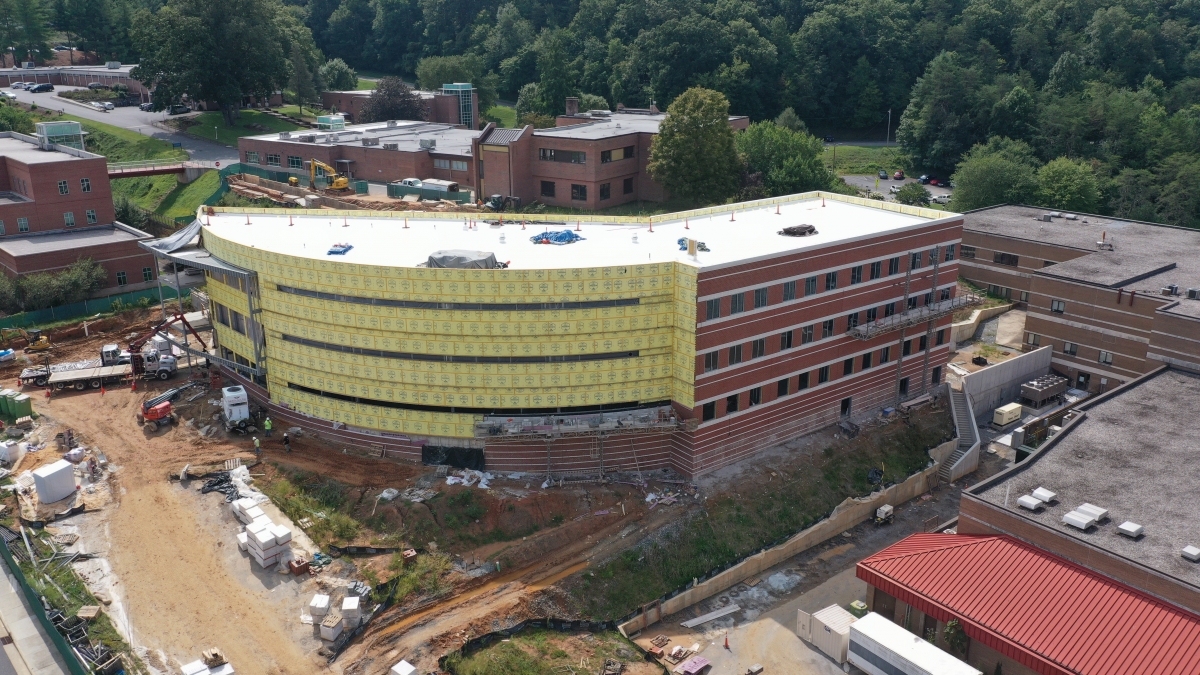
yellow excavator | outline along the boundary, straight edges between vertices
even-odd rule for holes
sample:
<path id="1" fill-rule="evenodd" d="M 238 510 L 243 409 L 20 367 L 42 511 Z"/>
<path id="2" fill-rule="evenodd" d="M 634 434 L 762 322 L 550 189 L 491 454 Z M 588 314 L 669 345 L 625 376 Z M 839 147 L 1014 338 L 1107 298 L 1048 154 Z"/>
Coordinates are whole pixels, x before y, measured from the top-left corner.
<path id="1" fill-rule="evenodd" d="M 6 346 L 12 338 L 19 336 L 23 337 L 27 340 L 28 344 L 24 349 L 25 353 L 32 352 L 39 352 L 51 349 L 52 345 L 48 337 L 43 334 L 42 330 L 38 329 L 33 329 L 26 331 L 20 328 L 13 329 L 4 329 L 0 335 L 0 341 Z"/>
<path id="2" fill-rule="evenodd" d="M 335 168 L 314 158 L 310 160 L 310 178 L 309 189 L 316 190 L 315 178 L 317 177 L 317 169 L 319 168 L 325 172 L 329 177 L 329 182 L 326 192 L 336 192 L 340 193 L 350 191 L 349 179 L 346 176 L 339 174 Z"/>

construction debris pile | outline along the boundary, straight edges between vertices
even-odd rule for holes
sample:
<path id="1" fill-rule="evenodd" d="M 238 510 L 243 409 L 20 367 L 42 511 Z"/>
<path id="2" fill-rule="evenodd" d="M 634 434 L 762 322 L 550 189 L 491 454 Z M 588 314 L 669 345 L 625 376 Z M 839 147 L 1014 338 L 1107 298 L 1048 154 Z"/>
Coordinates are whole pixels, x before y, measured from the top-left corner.
<path id="1" fill-rule="evenodd" d="M 182 675 L 234 675 L 235 671 L 219 650 L 215 649 L 204 650 L 201 659 L 181 666 Z"/>

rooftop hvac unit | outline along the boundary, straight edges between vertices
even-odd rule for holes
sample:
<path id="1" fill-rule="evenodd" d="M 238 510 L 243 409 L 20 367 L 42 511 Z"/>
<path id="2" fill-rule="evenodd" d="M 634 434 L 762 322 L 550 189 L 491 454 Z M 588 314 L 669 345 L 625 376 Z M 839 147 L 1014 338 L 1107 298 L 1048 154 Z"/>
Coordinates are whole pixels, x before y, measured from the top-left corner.
<path id="1" fill-rule="evenodd" d="M 384 150 L 399 150 L 399 143 L 384 143 L 382 146 Z"/>
<path id="2" fill-rule="evenodd" d="M 1051 212 L 1050 215 L 1052 217 L 1062 217 L 1062 213 L 1060 212 Z"/>
<path id="3" fill-rule="evenodd" d="M 1124 535 L 1135 539 L 1141 536 L 1144 531 L 1144 527 L 1131 521 L 1125 521 L 1117 528 L 1120 533 Z"/>
<path id="4" fill-rule="evenodd" d="M 338 134 L 333 134 L 329 135 L 328 139 L 330 143 L 335 143 L 339 141 L 339 138 Z"/>
<path id="5" fill-rule="evenodd" d="M 586 113 L 593 117 L 610 117 L 612 113 L 607 110 L 590 110 Z"/>
<path id="6" fill-rule="evenodd" d="M 419 139 L 419 147 L 423 149 L 436 149 L 436 139 Z"/>
<path id="7" fill-rule="evenodd" d="M 379 145 L 379 138 L 362 138 L 361 141 L 362 145 L 368 147 L 375 146 Z"/>
<path id="8" fill-rule="evenodd" d="M 1194 300 L 1200 299 L 1200 289 L 1194 288 L 1187 289 L 1187 298 Z"/>
<path id="9" fill-rule="evenodd" d="M 299 140 L 302 142 L 312 143 L 316 142 L 316 136 L 312 134 L 305 135 L 299 136 Z"/>
<path id="10" fill-rule="evenodd" d="M 1179 286 L 1176 284 L 1169 284 L 1168 287 L 1171 291 L 1172 295 L 1179 295 Z"/>
<path id="11" fill-rule="evenodd" d="M 1164 287 L 1160 289 L 1160 291 L 1161 295 L 1165 296 L 1169 296 L 1173 294 L 1170 287 Z"/>
<path id="12" fill-rule="evenodd" d="M 30 69 L 34 68 L 36 66 L 35 62 L 23 62 L 22 65 L 23 68 Z"/>
<path id="13" fill-rule="evenodd" d="M 1194 562 L 1200 561 L 1200 549 L 1193 545 L 1189 545 L 1182 550 L 1182 554 L 1184 558 Z"/>
<path id="14" fill-rule="evenodd" d="M 108 61 L 105 65 L 107 69 L 119 69 L 122 65 L 120 61 Z"/>
<path id="15" fill-rule="evenodd" d="M 1051 214 L 1047 213 L 1041 215 L 1038 219 L 1043 222 L 1051 222 L 1052 220 Z"/>
<path id="16" fill-rule="evenodd" d="M 1043 502 L 1048 503 L 1054 502 L 1058 496 L 1053 492 L 1042 487 L 1040 487 L 1032 492 L 1032 496 Z"/>
<path id="17" fill-rule="evenodd" d="M 392 127 L 396 127 L 397 125 L 397 121 L 393 120 L 389 120 L 387 121 L 386 122 L 386 126 L 390 128 Z"/>
<path id="18" fill-rule="evenodd" d="M 1084 503 L 1075 509 L 1075 511 L 1085 514 L 1094 518 L 1097 522 L 1102 521 L 1108 517 L 1109 512 L 1108 510 L 1089 503 Z"/>
<path id="19" fill-rule="evenodd" d="M 1064 218 L 1068 220 L 1076 220 L 1077 216 L 1074 214 L 1066 214 L 1065 213 Z"/>
<path id="20" fill-rule="evenodd" d="M 279 133 L 279 138 L 283 140 L 286 140 L 291 138 L 291 133 L 286 131 Z"/>
<path id="21" fill-rule="evenodd" d="M 1062 520 L 1064 523 L 1081 530 L 1085 531 L 1091 527 L 1096 523 L 1095 519 L 1088 515 L 1077 511 L 1073 511 L 1063 515 Z"/>
<path id="22" fill-rule="evenodd" d="M 1043 505 L 1042 501 L 1032 496 L 1024 495 L 1017 499 L 1018 506 L 1035 512 L 1041 509 Z"/>

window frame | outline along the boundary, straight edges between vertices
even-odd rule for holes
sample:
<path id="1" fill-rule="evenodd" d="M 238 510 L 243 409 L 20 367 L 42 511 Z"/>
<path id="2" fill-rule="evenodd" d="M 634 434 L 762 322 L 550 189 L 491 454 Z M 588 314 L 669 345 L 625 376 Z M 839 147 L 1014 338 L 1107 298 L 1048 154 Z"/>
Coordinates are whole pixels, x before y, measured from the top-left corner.
<path id="1" fill-rule="evenodd" d="M 1065 301 L 1057 299 L 1052 299 L 1050 303 L 1050 310 L 1052 313 L 1063 314 L 1065 313 Z"/>
<path id="2" fill-rule="evenodd" d="M 251 164 L 261 164 L 261 157 L 259 152 L 255 151 L 246 150 L 246 163 Z"/>
<path id="3" fill-rule="evenodd" d="M 881 278 L 882 274 L 882 261 L 875 261 L 870 264 L 869 269 L 869 280 L 873 280 Z"/>
<path id="4" fill-rule="evenodd" d="M 272 166 L 281 167 L 281 155 L 273 153 L 266 153 L 266 166 Z"/>
<path id="5" fill-rule="evenodd" d="M 777 387 L 776 398 L 781 398 L 790 395 L 790 378 L 786 378 L 781 380 L 777 381 Z"/>
<path id="6" fill-rule="evenodd" d="M 604 183 L 599 185 L 599 200 L 603 201 L 611 198 L 611 183 Z"/>
<path id="7" fill-rule="evenodd" d="M 899 273 L 900 264 L 901 256 L 896 256 L 889 259 L 888 264 L 888 276 L 892 276 Z"/>
<path id="8" fill-rule="evenodd" d="M 704 358 L 702 368 L 702 373 L 712 372 L 720 368 L 719 359 L 719 350 L 708 352 L 703 354 Z"/>
<path id="9" fill-rule="evenodd" d="M 571 184 L 571 201 L 588 201 L 587 190 L 587 184 Z"/>
<path id="10" fill-rule="evenodd" d="M 117 286 L 124 286 L 128 283 L 127 279 L 127 275 L 125 271 L 119 271 L 114 275 L 116 276 Z"/>
<path id="11" fill-rule="evenodd" d="M 832 337 L 835 332 L 835 323 L 834 319 L 827 319 L 821 323 L 822 331 L 822 339 L 826 339 Z"/>
<path id="12" fill-rule="evenodd" d="M 17 221 L 19 233 L 25 233 L 30 231 L 29 221 L 28 217 L 18 217 Z"/>
<path id="13" fill-rule="evenodd" d="M 469 166 L 468 162 L 460 160 L 450 160 L 450 171 L 469 172 Z"/>
<path id="14" fill-rule="evenodd" d="M 788 330 L 780 333 L 780 351 L 784 351 L 792 348 L 794 343 L 794 330 Z"/>
<path id="15" fill-rule="evenodd" d="M 803 345 L 812 343 L 814 340 L 815 328 L 815 324 L 811 324 L 802 327 L 801 332 L 801 344 Z"/>
<path id="16" fill-rule="evenodd" d="M 556 182 L 552 181 L 540 181 L 540 197 L 556 198 Z"/>
<path id="17" fill-rule="evenodd" d="M 1011 267 L 1019 267 L 1020 256 L 1016 254 L 1007 253 L 999 251 L 993 251 L 993 263 L 996 264 Z"/>
<path id="18" fill-rule="evenodd" d="M 705 301 L 706 321 L 720 318 L 721 314 L 721 298 L 714 298 Z"/>
<path id="19" fill-rule="evenodd" d="M 867 352 L 861 355 L 861 370 L 866 370 L 872 367 L 873 352 Z"/>
<path id="20" fill-rule="evenodd" d="M 729 366 L 733 366 L 742 363 L 743 350 L 741 344 L 728 347 L 728 362 Z"/>
<path id="21" fill-rule="evenodd" d="M 633 194 L 635 190 L 634 180 L 633 177 L 628 177 L 623 180 L 623 194 Z"/>
<path id="22" fill-rule="evenodd" d="M 95 209 L 89 209 L 85 211 L 85 220 L 87 224 L 96 224 L 98 220 L 97 214 Z"/>
<path id="23" fill-rule="evenodd" d="M 751 341 L 751 360 L 764 357 L 766 354 L 766 338 L 759 338 Z"/>
<path id="24" fill-rule="evenodd" d="M 786 302 L 796 299 L 797 283 L 795 279 L 782 284 L 783 292 L 783 301 Z"/>
<path id="25" fill-rule="evenodd" d="M 851 268 L 850 283 L 852 286 L 863 282 L 863 265 L 858 265 Z"/>
<path id="26" fill-rule="evenodd" d="M 806 278 L 805 279 L 805 297 L 817 294 L 818 276 L 811 276 Z"/>
<path id="27" fill-rule="evenodd" d="M 960 245 L 959 254 L 959 259 L 976 259 L 976 247 L 965 245 Z"/>
<path id="28" fill-rule="evenodd" d="M 1111 366 L 1113 362 L 1114 353 L 1109 351 L 1099 350 L 1097 361 L 1098 363 Z"/>
<path id="29" fill-rule="evenodd" d="M 768 306 L 769 302 L 769 297 L 768 288 L 762 288 L 754 289 L 753 294 L 754 309 L 757 309 Z"/>
<path id="30" fill-rule="evenodd" d="M 749 390 L 748 395 L 748 408 L 753 407 L 762 403 L 762 388 L 761 386 L 755 387 Z"/>
<path id="31" fill-rule="evenodd" d="M 90 178 L 81 178 L 80 180 L 82 193 L 91 193 L 91 183 Z"/>
<path id="32" fill-rule="evenodd" d="M 826 272 L 825 279 L 825 292 L 830 292 L 837 289 L 837 271 Z"/>
<path id="33" fill-rule="evenodd" d="M 854 365 L 855 361 L 854 357 L 850 357 L 843 360 L 843 373 L 842 377 L 846 377 L 854 374 Z"/>
<path id="34" fill-rule="evenodd" d="M 58 180 L 58 195 L 69 195 L 69 181 L 65 180 Z"/>
<path id="35" fill-rule="evenodd" d="M 73 211 L 69 211 L 63 213 L 65 227 L 74 227 L 76 224 L 75 216 Z"/>
<path id="36" fill-rule="evenodd" d="M 143 267 L 142 274 L 143 272 L 143 282 L 149 282 L 153 281 L 153 267 Z"/>
<path id="37" fill-rule="evenodd" d="M 823 384 L 829 382 L 830 378 L 830 366 L 826 365 L 818 369 L 818 384 Z"/>
<path id="38" fill-rule="evenodd" d="M 538 157 L 539 161 L 550 161 L 562 163 L 577 164 L 586 164 L 586 151 L 579 151 L 565 150 L 553 148 L 538 148 Z"/>
<path id="39" fill-rule="evenodd" d="M 745 311 L 745 292 L 730 295 L 730 315 L 741 313 Z"/>
<path id="40" fill-rule="evenodd" d="M 1077 356 L 1078 352 L 1079 345 L 1077 343 L 1069 342 L 1064 341 L 1063 346 L 1061 351 L 1065 355 L 1073 356 Z"/>
<path id="41" fill-rule="evenodd" d="M 287 155 L 287 165 L 289 169 L 294 169 L 303 170 L 303 159 L 301 156 Z"/>

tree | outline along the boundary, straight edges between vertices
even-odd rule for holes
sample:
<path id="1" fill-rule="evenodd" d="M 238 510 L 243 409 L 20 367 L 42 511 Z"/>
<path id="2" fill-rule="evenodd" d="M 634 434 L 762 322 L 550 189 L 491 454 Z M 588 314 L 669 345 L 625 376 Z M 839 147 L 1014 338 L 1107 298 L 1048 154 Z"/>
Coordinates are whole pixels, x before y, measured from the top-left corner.
<path id="1" fill-rule="evenodd" d="M 83 301 L 94 291 L 106 286 L 108 276 L 108 272 L 103 266 L 90 258 L 81 258 L 62 271 L 55 274 L 54 285 L 58 295 L 58 304 L 69 304 Z"/>
<path id="2" fill-rule="evenodd" d="M 297 103 L 302 115 L 304 103 L 316 100 L 317 94 L 312 75 L 308 68 L 307 60 L 299 43 L 294 43 L 292 49 L 292 55 L 291 59 L 292 71 L 290 86 L 295 93 Z"/>
<path id="3" fill-rule="evenodd" d="M 828 188 L 835 177 L 824 165 L 823 155 L 824 149 L 822 141 L 806 133 L 797 132 L 767 121 L 751 124 L 747 130 L 735 136 L 736 148 L 745 162 L 748 178 L 756 174 L 761 175 L 762 188 L 768 196 L 783 195 Z"/>
<path id="4" fill-rule="evenodd" d="M 418 95 L 398 77 L 385 77 L 380 79 L 361 112 L 360 121 L 365 123 L 392 120 L 425 120 L 427 115 L 426 109 Z"/>
<path id="5" fill-rule="evenodd" d="M 1063 96 L 1083 90 L 1086 65 L 1079 55 L 1069 51 L 1063 53 L 1050 71 L 1049 76 L 1044 86 L 1045 91 L 1058 96 Z"/>
<path id="6" fill-rule="evenodd" d="M 1037 183 L 1035 175 L 1036 163 L 1032 150 L 1027 144 L 1000 138 L 992 138 L 987 145 L 976 145 L 958 167 L 952 178 L 956 186 L 953 195 L 952 207 L 959 212 L 1007 203 L 1029 203 L 1035 199 L 1037 192 Z"/>
<path id="7" fill-rule="evenodd" d="M 426 57 L 420 60 L 417 65 L 416 70 L 418 85 L 421 89 L 429 91 L 439 90 L 446 83 L 469 83 L 475 86 L 478 99 L 480 113 L 485 113 L 493 107 L 498 97 L 497 91 L 498 77 L 491 73 L 485 73 L 482 60 L 477 55 L 468 54 L 459 56 Z"/>
<path id="8" fill-rule="evenodd" d="M 774 120 L 775 124 L 793 131 L 807 133 L 808 131 L 806 124 L 801 120 L 792 107 L 786 107 Z"/>
<path id="9" fill-rule="evenodd" d="M 334 58 L 321 65 L 318 72 L 318 79 L 322 88 L 329 91 L 348 91 L 358 89 L 358 76 L 355 70 L 340 58 Z"/>
<path id="10" fill-rule="evenodd" d="M 154 106 L 161 109 L 186 95 L 193 100 L 216 102 L 220 107 L 227 126 L 233 126 L 236 111 L 246 95 L 267 98 L 286 83 L 288 74 L 279 15 L 284 10 L 277 0 L 224 0 L 218 3 L 207 0 L 168 0 L 167 4 L 153 14 L 143 11 L 133 27 L 134 42 L 144 58 L 132 71 L 132 76 L 155 90 Z"/>
<path id="11" fill-rule="evenodd" d="M 1065 157 L 1060 157 L 1043 166 L 1037 173 L 1038 195 L 1039 205 L 1060 210 L 1094 213 L 1099 208 L 1099 190 L 1094 172 L 1086 164 L 1074 161 Z"/>
<path id="12" fill-rule="evenodd" d="M 735 193 L 738 185 L 739 164 L 733 131 L 728 122 L 729 106 L 727 99 L 718 92 L 696 87 L 683 92 L 668 108 L 666 116 L 652 142 L 648 167 L 651 175 L 671 194 L 693 202 L 720 202 Z"/>
<path id="13" fill-rule="evenodd" d="M 1031 94 L 1023 86 L 1015 86 L 1004 97 L 993 106 L 992 115 L 992 133 L 997 136 L 1026 141 L 1032 139 L 1036 132 L 1038 111 L 1036 103 Z"/>
<path id="14" fill-rule="evenodd" d="M 519 119 L 530 113 L 541 114 L 545 114 L 542 106 L 539 85 L 535 82 L 530 82 L 520 88 L 515 106 L 516 113 Z"/>
<path id="15" fill-rule="evenodd" d="M 870 64 L 866 56 L 860 56 L 850 74 L 850 90 L 855 102 L 851 122 L 852 126 L 859 128 L 868 127 L 879 122 L 882 116 L 882 93 L 875 81 Z"/>
<path id="16" fill-rule="evenodd" d="M 549 31 L 540 38 L 537 62 L 540 79 L 538 90 L 543 111 L 552 116 L 564 114 L 565 108 L 565 99 L 575 93 L 575 78 L 567 53 L 563 31 Z"/>
<path id="17" fill-rule="evenodd" d="M 931 193 L 920 183 L 913 182 L 903 185 L 896 195 L 896 200 L 903 204 L 918 206 L 924 206 L 929 204 L 931 197 Z"/>
<path id="18" fill-rule="evenodd" d="M 591 94 L 581 93 L 579 96 L 579 106 L 581 111 L 598 110 L 610 110 L 609 102 L 604 97 Z"/>
<path id="19" fill-rule="evenodd" d="M 951 52 L 943 52 L 931 61 L 924 74 L 913 88 L 911 100 L 903 113 L 897 133 L 897 139 L 914 164 L 936 172 L 950 172 L 961 157 L 981 136 L 976 108 L 979 91 L 980 73 L 972 67 L 964 66 L 961 58 Z"/>
<path id="20" fill-rule="evenodd" d="M 15 24 L 11 30 L 14 60 L 46 61 L 53 57 L 53 51 L 49 45 L 51 12 L 43 5 L 42 0 L 12 0 L 12 18 Z"/>

